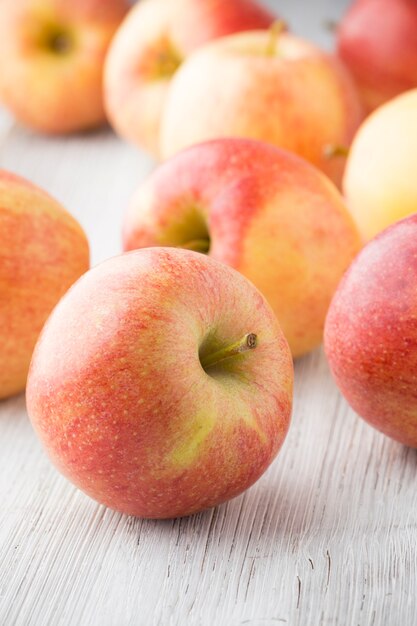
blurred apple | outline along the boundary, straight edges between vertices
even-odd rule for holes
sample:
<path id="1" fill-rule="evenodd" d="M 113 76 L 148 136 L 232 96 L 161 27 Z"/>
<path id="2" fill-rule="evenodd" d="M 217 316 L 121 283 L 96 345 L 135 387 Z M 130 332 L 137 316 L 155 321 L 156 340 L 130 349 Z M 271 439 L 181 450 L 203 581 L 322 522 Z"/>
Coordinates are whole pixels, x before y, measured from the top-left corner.
<path id="1" fill-rule="evenodd" d="M 365 246 L 344 277 L 334 297 L 327 317 L 325 331 L 325 348 L 333 374 L 340 389 L 354 410 L 372 425 L 387 435 L 408 446 L 417 447 L 417 259 L 417 215 L 413 215 L 389 228 Z"/>
<path id="2" fill-rule="evenodd" d="M 202 141 L 229 136 L 245 137 L 263 140 L 297 153 L 319 168 L 340 185 L 345 159 L 327 159 L 326 146 L 342 144 L 348 146 L 362 118 L 362 112 L 356 91 L 350 79 L 338 60 L 288 33 L 280 33 L 272 30 L 243 33 L 227 37 L 207 45 L 190 56 L 174 77 L 168 96 L 161 129 L 161 150 L 163 157 L 171 156 L 183 148 Z"/>
<path id="3" fill-rule="evenodd" d="M 88 129 L 105 123 L 105 116 L 102 89 L 102 79 L 104 60 L 110 40 L 129 6 L 127 0 L 40 0 L 2 0 L 0 6 L 0 100 L 14 115 L 19 122 L 33 129 L 48 133 L 66 133 Z"/>
<path id="4" fill-rule="evenodd" d="M 162 518 L 186 515 L 216 505 L 241 493 L 259 478 L 276 455 L 288 430 L 292 401 L 293 372 L 290 351 L 273 314 L 262 295 L 245 278 L 223 264 L 190 251 L 152 248 L 113 258 L 90 271 L 63 298 L 46 325 L 33 357 L 27 391 L 28 410 L 33 424 L 53 462 L 63 474 L 93 498 L 121 512 L 142 517 Z"/>
<path id="5" fill-rule="evenodd" d="M 385 102 L 405 91 L 417 87 L 417 0 L 357 0 L 350 7 L 339 28 L 338 35 L 338 54 L 348 67 L 356 81 L 367 110 L 371 111 Z"/>
<path id="6" fill-rule="evenodd" d="M 24 390 L 31 355 L 40 331 L 49 314 L 62 295 L 79 276 L 89 268 L 89 253 L 87 239 L 79 224 L 54 200 L 43 191 L 21 178 L 0 170 L 0 399 Z"/>
<path id="7" fill-rule="evenodd" d="M 161 166 L 141 186 L 132 201 L 124 226 L 124 248 L 128 250 L 148 246 L 178 246 L 202 252 L 237 269 L 254 283 L 266 297 L 278 317 L 294 356 L 299 356 L 320 344 L 328 305 L 340 279 L 360 246 L 357 230 L 336 189 L 320 172 L 298 157 L 258 141 L 239 139 L 223 139 L 195 146 L 181 153 Z"/>
<path id="8" fill-rule="evenodd" d="M 364 239 L 368 240 L 391 224 L 417 211 L 417 88 L 398 97 L 376 110 L 371 116 L 367 118 L 359 130 L 351 147 L 343 183 L 344 192 L 347 203 Z"/>
<path id="9" fill-rule="evenodd" d="M 109 52 L 105 74 L 105 91 L 108 116 L 113 126 L 121 136 L 156 155 L 159 151 L 159 130 L 161 114 L 165 104 L 166 96 L 172 77 L 187 56 L 194 50 L 209 40 L 238 31 L 260 28 L 268 28 L 276 18 L 252 0 L 235 0 L 231 1 L 207 0 L 143 0 L 132 9 L 117 34 Z"/>

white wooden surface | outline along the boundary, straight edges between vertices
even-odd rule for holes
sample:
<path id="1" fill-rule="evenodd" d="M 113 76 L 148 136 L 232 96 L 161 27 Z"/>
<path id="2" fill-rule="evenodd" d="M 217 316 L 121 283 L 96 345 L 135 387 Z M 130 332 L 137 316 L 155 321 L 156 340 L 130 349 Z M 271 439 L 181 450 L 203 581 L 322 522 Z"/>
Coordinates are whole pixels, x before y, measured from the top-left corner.
<path id="1" fill-rule="evenodd" d="M 88 625 L 99 626 L 139 625 L 270 626 L 282 624 L 306 626 L 414 626 L 417 622 L 417 452 L 391 442 L 359 420 L 340 397 L 329 375 L 324 356 L 320 350 L 296 363 L 296 386 L 293 424 L 282 452 L 265 476 L 250 491 L 226 505 L 187 519 L 158 522 L 129 518 L 105 509 L 78 492 L 53 469 L 34 436 L 26 414 L 23 396 L 0 403 L 0 626 Z M 17 128 L 4 113 L 0 114 L 0 166 L 24 174 L 56 195 L 77 217 L 90 235 L 94 263 L 120 251 L 119 228 L 129 195 L 153 164 L 145 157 L 107 132 L 62 140 L 41 138 Z M 281 11 L 299 32 L 329 46 L 329 35 L 323 28 L 324 18 L 334 18 L 343 10 L 343 2 L 299 0 L 282 6 Z"/>

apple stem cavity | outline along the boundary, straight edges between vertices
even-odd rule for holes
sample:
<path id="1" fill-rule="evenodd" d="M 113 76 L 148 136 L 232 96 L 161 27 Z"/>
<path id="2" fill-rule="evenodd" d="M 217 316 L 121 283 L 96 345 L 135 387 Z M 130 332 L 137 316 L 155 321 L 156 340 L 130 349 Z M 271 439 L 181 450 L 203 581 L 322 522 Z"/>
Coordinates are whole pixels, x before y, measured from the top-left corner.
<path id="1" fill-rule="evenodd" d="M 181 248 L 192 251 L 199 252 L 205 254 L 209 253 L 210 245 L 210 240 L 207 238 L 203 238 L 201 239 L 191 240 L 180 245 Z"/>
<path id="2" fill-rule="evenodd" d="M 332 144 L 326 144 L 323 149 L 323 154 L 325 158 L 330 160 L 334 158 L 341 157 L 345 158 L 349 156 L 350 149 L 346 145 Z"/>
<path id="3" fill-rule="evenodd" d="M 257 347 L 258 341 L 257 335 L 253 333 L 250 333 L 245 335 L 242 339 L 228 346 L 226 346 L 211 354 L 206 355 L 205 357 L 201 358 L 201 364 L 204 370 L 217 365 L 227 359 L 254 349 Z"/>
<path id="4" fill-rule="evenodd" d="M 287 28 L 286 23 L 282 20 L 278 20 L 273 23 L 269 29 L 269 36 L 267 44 L 266 52 L 266 56 L 275 56 L 277 52 L 278 42 L 280 36 Z"/>

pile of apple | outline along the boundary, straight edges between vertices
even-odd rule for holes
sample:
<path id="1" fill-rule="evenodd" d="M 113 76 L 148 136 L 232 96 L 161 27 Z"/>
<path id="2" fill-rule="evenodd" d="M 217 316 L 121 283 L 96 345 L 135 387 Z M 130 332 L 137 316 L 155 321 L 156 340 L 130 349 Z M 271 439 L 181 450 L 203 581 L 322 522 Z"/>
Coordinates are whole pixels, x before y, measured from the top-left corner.
<path id="1" fill-rule="evenodd" d="M 142 0 L 130 10 L 125 0 L 17 0 L 0 5 L 0 99 L 26 127 L 53 134 L 89 129 L 108 120 L 120 135 L 165 161 L 140 185 L 127 211 L 123 231 L 124 253 L 89 270 L 88 239 L 77 222 L 50 196 L 27 181 L 4 171 L 0 175 L 0 399 L 27 389 L 27 407 L 33 424 L 55 465 L 77 486 L 100 502 L 125 513 L 157 518 L 189 514 L 231 499 L 256 481 L 277 455 L 289 427 L 293 388 L 293 361 L 323 343 L 336 382 L 355 411 L 388 436 L 417 448 L 417 75 L 416 4 L 410 0 L 356 0 L 339 29 L 339 59 L 292 35 L 284 24 L 253 0 Z"/>

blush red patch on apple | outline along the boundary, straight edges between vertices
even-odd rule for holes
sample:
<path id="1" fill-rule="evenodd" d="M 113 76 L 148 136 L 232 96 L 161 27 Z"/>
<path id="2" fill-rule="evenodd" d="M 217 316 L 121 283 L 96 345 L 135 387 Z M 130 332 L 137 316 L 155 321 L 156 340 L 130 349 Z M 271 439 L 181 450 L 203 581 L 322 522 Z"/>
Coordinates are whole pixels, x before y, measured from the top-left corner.
<path id="1" fill-rule="evenodd" d="M 154 0 L 129 9 L 125 0 L 88 3 L 88 25 L 84 5 L 63 0 L 39 12 L 29 0 L 0 5 L 0 96 L 21 123 L 41 132 L 68 133 L 103 124 L 106 112 L 117 133 L 146 150 L 169 158 L 137 189 L 122 228 L 125 253 L 90 270 L 87 237 L 77 222 L 54 199 L 31 183 L 4 171 L 0 175 L 0 363 L 0 399 L 26 390 L 28 412 L 37 433 L 58 469 L 92 498 L 126 514 L 156 518 L 187 515 L 221 503 L 243 492 L 261 476 L 280 450 L 289 427 L 293 392 L 293 359 L 309 352 L 322 342 L 336 383 L 354 410 L 378 430 L 406 445 L 417 447 L 416 371 L 417 319 L 417 187 L 414 169 L 417 158 L 417 89 L 397 95 L 417 85 L 416 5 L 408 0 L 363 0 L 354 3 L 338 31 L 338 53 L 350 70 L 354 80 L 340 61 L 288 32 L 282 22 L 251 0 L 236 0 L 226 6 L 212 0 Z M 35 25 L 22 35 L 32 46 L 35 60 L 20 55 L 18 24 Z M 85 36 L 95 22 L 95 47 L 84 49 Z M 367 111 L 380 107 L 363 122 L 362 103 Z M 71 59 L 76 56 L 78 71 L 71 73 Z M 13 68 L 19 66 L 19 81 L 14 81 Z M 44 82 L 35 72 L 44 67 Z M 333 183 L 342 186 L 346 202 Z"/>

